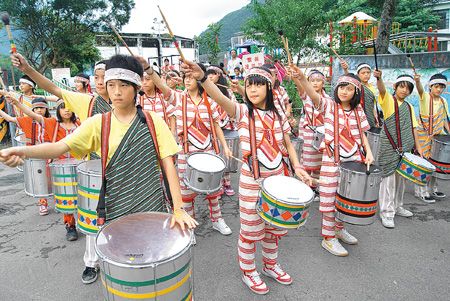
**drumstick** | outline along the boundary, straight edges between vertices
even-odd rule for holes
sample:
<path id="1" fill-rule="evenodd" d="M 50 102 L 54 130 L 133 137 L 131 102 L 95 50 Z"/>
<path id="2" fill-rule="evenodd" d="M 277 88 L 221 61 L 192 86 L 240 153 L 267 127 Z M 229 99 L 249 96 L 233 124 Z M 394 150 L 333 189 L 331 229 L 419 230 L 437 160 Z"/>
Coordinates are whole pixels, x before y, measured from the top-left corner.
<path id="1" fill-rule="evenodd" d="M 284 35 L 282 30 L 281 29 L 278 33 L 281 37 L 286 53 L 287 54 L 288 62 L 289 66 L 292 62 L 292 58 L 290 53 L 288 44 L 288 40 Z"/>
<path id="2" fill-rule="evenodd" d="M 409 53 L 405 55 L 408 57 L 409 61 L 414 73 L 416 74 L 416 71 L 415 66 Z"/>
<path id="3" fill-rule="evenodd" d="M 230 159 L 231 158 L 243 164 L 245 164 L 245 162 L 244 161 L 240 159 L 230 155 Z"/>
<path id="4" fill-rule="evenodd" d="M 370 165 L 371 164 L 367 163 L 366 175 L 370 175 Z"/>
<path id="5" fill-rule="evenodd" d="M 341 57 L 340 56 L 332 46 L 329 42 L 328 45 L 328 46 L 340 61 L 346 61 Z"/>
<path id="6" fill-rule="evenodd" d="M 176 48 L 180 56 L 182 61 L 185 61 L 185 58 L 177 41 L 175 38 L 173 33 L 168 23 L 166 18 L 161 9 L 159 5 L 158 4 L 158 8 L 165 24 L 167 29 L 168 29 L 169 33 Z"/>
<path id="7" fill-rule="evenodd" d="M 216 83 L 217 86 L 220 86 L 226 88 L 230 88 L 228 86 Z"/>
<path id="8" fill-rule="evenodd" d="M 119 39 L 129 52 L 131 56 L 134 56 L 133 52 L 131 50 L 122 37 L 112 23 L 108 23 L 108 24 L 113 31 Z"/>
<path id="9" fill-rule="evenodd" d="M 1 17 L 8 35 L 9 41 L 10 43 L 11 53 L 16 53 L 17 51 L 16 45 L 15 45 L 12 34 L 10 26 L 10 21 L 9 14 L 5 12 Z"/>

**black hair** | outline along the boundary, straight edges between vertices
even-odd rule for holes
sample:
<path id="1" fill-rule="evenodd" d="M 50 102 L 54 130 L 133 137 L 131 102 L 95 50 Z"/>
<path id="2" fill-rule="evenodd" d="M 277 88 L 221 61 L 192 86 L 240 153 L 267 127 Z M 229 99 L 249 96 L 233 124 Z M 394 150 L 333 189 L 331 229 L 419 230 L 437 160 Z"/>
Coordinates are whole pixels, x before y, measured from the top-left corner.
<path id="1" fill-rule="evenodd" d="M 215 74 L 219 75 L 219 78 L 217 84 L 219 84 L 218 87 L 222 94 L 229 98 L 230 98 L 230 96 L 228 92 L 228 89 L 222 86 L 228 86 L 227 80 L 224 75 L 224 74 L 213 69 L 207 69 L 206 74 L 207 77 L 210 74 Z M 219 66 L 215 65 L 210 65 L 220 69 L 221 69 Z"/>
<path id="2" fill-rule="evenodd" d="M 132 71 L 136 73 L 142 78 L 143 76 L 144 71 L 142 66 L 137 59 L 132 56 L 119 54 L 111 57 L 106 63 L 106 70 L 114 68 L 120 68 Z M 135 90 L 135 97 L 136 97 L 140 87 L 139 87 L 134 83 L 124 80 L 121 81 L 125 82 L 133 86 Z"/>
<path id="3" fill-rule="evenodd" d="M 397 87 L 405 85 L 408 87 L 410 95 L 413 92 L 414 86 L 411 82 L 405 81 L 401 81 L 399 82 L 394 84 L 394 94 L 395 96 L 395 91 L 397 88 Z M 414 79 L 411 75 L 407 74 L 402 74 L 397 77 L 397 79 L 403 77 L 407 77 L 413 79 Z"/>
<path id="4" fill-rule="evenodd" d="M 355 92 L 351 100 L 350 101 L 350 106 L 352 110 L 356 108 L 360 103 L 361 99 L 361 94 L 359 90 L 355 86 Z M 339 104 L 341 104 L 341 101 L 338 96 L 338 88 L 342 86 L 343 87 L 350 85 L 349 83 L 341 83 L 337 85 L 336 86 L 334 90 L 334 101 Z M 360 80 L 358 76 L 352 73 L 349 73 L 345 75 L 347 76 L 356 79 L 360 84 Z"/>
<path id="5" fill-rule="evenodd" d="M 63 119 L 60 113 L 60 109 L 65 109 L 65 103 L 63 102 L 57 107 L 56 112 L 56 114 L 58 122 L 63 122 Z M 74 112 L 72 112 L 70 119 L 71 122 L 74 123 L 77 121 L 77 118 Z"/>
<path id="6" fill-rule="evenodd" d="M 369 65 L 366 63 L 361 63 L 357 65 L 356 70 L 362 65 Z M 371 68 L 367 67 L 363 67 L 363 68 L 356 73 L 359 74 L 359 71 L 363 70 L 362 69 L 367 68 L 371 71 Z"/>
<path id="7" fill-rule="evenodd" d="M 265 98 L 266 110 L 268 110 L 273 111 L 278 117 L 281 121 L 281 117 L 274 103 L 273 92 L 272 88 L 271 83 L 266 80 L 265 78 L 257 76 L 251 76 L 246 79 L 245 85 L 248 84 L 253 85 L 251 84 L 262 85 L 266 85 L 266 100 Z M 245 88 L 244 100 L 248 108 L 250 117 L 253 117 L 253 109 L 254 107 L 252 103 L 248 100 L 248 96 Z M 261 69 L 265 71 L 270 73 L 270 69 L 263 67 L 253 67 L 256 68 Z"/>
<path id="8" fill-rule="evenodd" d="M 197 86 L 199 95 L 202 95 L 204 91 L 204 89 L 201 84 L 200 81 L 197 81 Z M 198 62 L 198 66 L 202 69 L 202 71 L 206 74 L 207 71 L 205 66 L 203 65 L 205 64 L 199 63 Z M 186 76 L 183 72 L 183 75 L 182 73 L 183 85 L 185 80 Z"/>
<path id="9" fill-rule="evenodd" d="M 171 70 L 166 73 L 168 73 L 172 72 L 176 73 L 179 77 L 181 76 L 179 71 L 174 69 L 175 70 Z"/>
<path id="10" fill-rule="evenodd" d="M 274 64 L 271 64 L 267 63 L 262 66 L 263 67 L 267 69 L 269 69 L 269 73 L 272 74 L 272 71 L 270 71 L 274 69 L 277 70 L 277 69 Z M 280 81 L 278 79 L 278 75 L 277 77 L 275 73 L 275 82 L 273 86 L 273 89 L 277 89 L 280 85 Z"/>
<path id="11" fill-rule="evenodd" d="M 169 63 L 169 59 L 167 57 L 166 59 L 165 57 L 164 62 L 168 61 Z"/>
<path id="12" fill-rule="evenodd" d="M 94 69 L 95 71 L 95 66 L 102 64 L 105 64 L 106 67 L 107 61 L 108 60 L 100 60 L 102 61 L 98 61 L 96 64 L 95 62 Z"/>
<path id="13" fill-rule="evenodd" d="M 447 82 L 448 80 L 446 76 L 440 73 L 436 73 L 438 74 L 435 74 L 430 77 L 430 81 L 433 80 L 439 79 L 444 80 Z M 439 84 L 437 85 L 441 85 L 445 87 L 447 85 Z M 432 86 L 428 87 L 431 89 Z"/>
<path id="14" fill-rule="evenodd" d="M 42 97 L 38 97 L 32 100 L 32 104 L 38 103 L 40 102 L 44 103 L 48 105 L 47 100 L 46 102 L 45 98 Z M 48 107 L 47 106 L 46 111 L 44 114 L 45 119 L 46 118 L 50 118 L 51 116 L 50 112 L 49 111 Z M 32 110 L 33 112 L 35 108 L 33 108 Z"/>
<path id="15" fill-rule="evenodd" d="M 23 79 L 30 81 L 34 84 L 34 87 L 32 87 L 32 91 L 33 93 L 35 92 L 35 88 L 36 84 L 34 80 L 32 79 L 27 75 L 24 75 L 20 78 Z"/>

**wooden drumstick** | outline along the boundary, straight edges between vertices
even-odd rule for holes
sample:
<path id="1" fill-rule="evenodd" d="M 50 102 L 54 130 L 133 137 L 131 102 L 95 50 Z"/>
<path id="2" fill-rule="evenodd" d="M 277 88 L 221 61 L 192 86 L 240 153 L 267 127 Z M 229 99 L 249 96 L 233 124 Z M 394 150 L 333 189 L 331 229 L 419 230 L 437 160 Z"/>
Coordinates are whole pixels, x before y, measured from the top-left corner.
<path id="1" fill-rule="evenodd" d="M 286 53 L 287 54 L 288 62 L 289 66 L 292 62 L 292 58 L 290 53 L 288 44 L 288 40 L 284 35 L 282 30 L 281 29 L 278 33 L 281 37 Z"/>
<path id="2" fill-rule="evenodd" d="M 405 55 L 408 57 L 411 67 L 413 70 L 414 74 L 415 74 L 417 73 L 415 67 L 414 63 L 413 62 L 410 54 L 409 53 Z"/>
<path id="3" fill-rule="evenodd" d="M 231 156 L 229 157 L 243 164 L 247 164 L 242 160 L 233 156 Z"/>
<path id="4" fill-rule="evenodd" d="M 329 42 L 328 45 L 329 47 L 336 56 L 340 61 L 345 61 L 336 51 Z"/>
<path id="5" fill-rule="evenodd" d="M 108 24 L 113 31 L 119 39 L 129 52 L 131 56 L 134 56 L 133 52 L 131 50 L 122 37 L 112 23 L 108 23 Z"/>
<path id="6" fill-rule="evenodd" d="M 371 164 L 367 163 L 366 175 L 370 175 L 370 165 Z"/>
<path id="7" fill-rule="evenodd" d="M 1 18 L 5 26 L 9 40 L 10 43 L 11 53 L 16 53 L 17 51 L 17 49 L 14 41 L 13 38 L 10 26 L 10 19 L 9 14 L 5 12 L 2 16 Z"/>
<path id="8" fill-rule="evenodd" d="M 172 31 L 165 16 L 162 11 L 159 5 L 158 4 L 158 8 L 165 24 L 167 29 L 168 29 L 169 33 L 176 48 L 180 56 L 182 61 L 185 61 L 185 58 L 182 52 L 177 40 L 176 40 Z"/>

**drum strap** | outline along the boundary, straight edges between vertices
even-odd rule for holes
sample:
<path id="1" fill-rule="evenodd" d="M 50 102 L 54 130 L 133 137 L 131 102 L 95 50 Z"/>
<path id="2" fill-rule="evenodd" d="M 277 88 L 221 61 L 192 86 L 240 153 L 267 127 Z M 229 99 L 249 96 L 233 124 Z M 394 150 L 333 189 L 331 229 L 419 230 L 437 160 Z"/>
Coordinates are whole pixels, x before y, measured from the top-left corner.
<path id="1" fill-rule="evenodd" d="M 384 125 L 384 129 L 387 137 L 394 150 L 396 150 L 399 155 L 401 156 L 403 152 L 401 133 L 400 125 L 399 108 L 397 100 L 394 95 L 395 121 L 395 122 L 397 137 L 397 145 L 394 141 L 386 125 L 386 122 Z M 413 119 L 411 107 L 407 102 L 406 104 L 408 107 L 410 114 L 411 121 L 411 125 L 413 124 L 412 117 Z M 412 132 L 412 137 L 414 137 L 414 131 L 413 127 L 411 128 Z"/>
<path id="2" fill-rule="evenodd" d="M 32 126 L 31 141 L 31 145 L 35 145 L 36 143 L 36 135 L 37 125 L 35 120 L 32 121 Z"/>
<path id="3" fill-rule="evenodd" d="M 251 117 L 249 113 L 249 131 L 250 139 L 251 157 L 251 161 L 250 163 L 247 157 L 247 163 L 252 170 L 253 174 L 255 180 L 259 178 L 260 178 L 260 171 L 259 164 L 257 156 L 257 148 L 256 137 L 255 122 L 255 118 L 253 113 Z"/>

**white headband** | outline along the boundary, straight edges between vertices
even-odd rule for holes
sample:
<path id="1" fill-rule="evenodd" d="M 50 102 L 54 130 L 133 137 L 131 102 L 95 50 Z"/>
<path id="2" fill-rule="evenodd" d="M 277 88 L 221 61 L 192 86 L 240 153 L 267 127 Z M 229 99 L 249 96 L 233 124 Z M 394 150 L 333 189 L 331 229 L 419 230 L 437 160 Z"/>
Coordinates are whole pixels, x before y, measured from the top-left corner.
<path id="1" fill-rule="evenodd" d="M 430 88 L 433 85 L 437 84 L 441 84 L 445 86 L 447 86 L 447 81 L 444 79 L 432 79 L 434 80 L 430 80 L 428 84 Z"/>
<path id="2" fill-rule="evenodd" d="M 94 67 L 94 72 L 97 70 L 101 69 L 104 70 L 106 69 L 106 65 L 103 63 L 99 63 L 98 65 L 97 63 Z"/>
<path id="3" fill-rule="evenodd" d="M 19 83 L 25 83 L 29 85 L 33 88 L 35 88 L 35 84 L 32 82 L 26 79 L 21 78 L 19 81 Z"/>
<path id="4" fill-rule="evenodd" d="M 395 84 L 398 84 L 400 82 L 405 81 L 410 83 L 413 84 L 414 87 L 415 83 L 414 80 L 410 77 L 406 76 L 402 76 L 398 78 L 397 78 L 395 82 Z"/>
<path id="5" fill-rule="evenodd" d="M 142 86 L 142 82 L 141 77 L 135 72 L 127 69 L 119 68 L 112 68 L 105 71 L 105 78 L 104 80 L 106 84 L 109 80 L 123 80 L 131 82 L 139 86 Z"/>
<path id="6" fill-rule="evenodd" d="M 365 68 L 369 68 L 367 69 L 372 70 L 369 64 L 363 63 L 365 64 L 360 64 L 362 65 L 358 66 L 356 72 L 358 73 L 361 69 Z"/>

